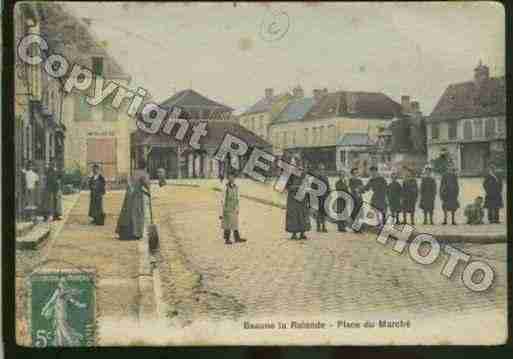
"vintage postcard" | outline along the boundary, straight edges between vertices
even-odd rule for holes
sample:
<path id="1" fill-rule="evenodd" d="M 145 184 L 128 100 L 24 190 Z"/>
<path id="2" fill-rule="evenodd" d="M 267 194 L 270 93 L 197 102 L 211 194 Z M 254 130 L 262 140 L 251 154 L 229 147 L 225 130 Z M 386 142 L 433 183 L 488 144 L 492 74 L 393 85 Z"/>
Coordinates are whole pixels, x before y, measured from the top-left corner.
<path id="1" fill-rule="evenodd" d="M 15 251 L 16 343 L 26 347 L 268 345 L 454 345 L 498 345 L 507 341 L 507 177 L 508 173 L 505 62 L 505 8 L 498 2 L 171 2 L 24 2 L 13 6 L 14 64 L 14 130 L 16 247 Z"/>

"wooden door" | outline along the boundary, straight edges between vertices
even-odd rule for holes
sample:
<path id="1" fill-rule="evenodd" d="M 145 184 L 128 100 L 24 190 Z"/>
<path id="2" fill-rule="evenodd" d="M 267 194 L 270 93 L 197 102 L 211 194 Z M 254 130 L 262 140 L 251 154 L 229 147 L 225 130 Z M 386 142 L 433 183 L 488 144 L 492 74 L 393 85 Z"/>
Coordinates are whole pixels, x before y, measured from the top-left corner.
<path id="1" fill-rule="evenodd" d="M 117 173 L 116 138 L 89 138 L 87 141 L 87 160 L 88 168 L 95 163 L 99 164 L 103 175 L 107 181 L 112 181 L 117 177 Z"/>

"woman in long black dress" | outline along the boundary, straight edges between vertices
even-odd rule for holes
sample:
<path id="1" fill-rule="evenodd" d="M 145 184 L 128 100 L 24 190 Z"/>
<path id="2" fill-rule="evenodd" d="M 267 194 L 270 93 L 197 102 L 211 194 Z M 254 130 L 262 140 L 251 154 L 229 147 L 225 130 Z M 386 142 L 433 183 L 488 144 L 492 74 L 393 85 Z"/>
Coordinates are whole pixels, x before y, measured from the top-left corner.
<path id="1" fill-rule="evenodd" d="M 306 196 L 300 201 L 295 198 L 304 177 L 299 177 L 291 176 L 287 188 L 286 228 L 286 232 L 292 233 L 291 240 L 303 239 L 307 239 L 305 232 L 310 231 L 311 227 L 308 206 L 308 196 Z M 299 239 L 297 236 L 298 232 L 300 234 Z"/>
<path id="2" fill-rule="evenodd" d="M 141 161 L 139 169 L 135 171 L 128 184 L 124 199 L 123 204 L 117 225 L 116 232 L 119 236 L 119 240 L 128 240 L 139 239 L 144 235 L 145 216 L 149 210 L 148 206 L 150 193 L 150 186 L 149 177 L 146 168 L 145 162 Z"/>

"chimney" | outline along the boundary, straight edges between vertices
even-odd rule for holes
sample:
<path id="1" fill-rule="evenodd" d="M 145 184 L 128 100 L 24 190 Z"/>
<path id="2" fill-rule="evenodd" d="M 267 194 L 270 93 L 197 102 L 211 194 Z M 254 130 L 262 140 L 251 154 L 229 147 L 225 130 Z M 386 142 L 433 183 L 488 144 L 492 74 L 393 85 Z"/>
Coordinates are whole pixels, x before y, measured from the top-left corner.
<path id="1" fill-rule="evenodd" d="M 323 94 L 323 90 L 319 89 L 314 89 L 313 91 L 313 95 L 315 102 L 318 102 L 320 100 L 324 93 Z"/>
<path id="2" fill-rule="evenodd" d="M 488 66 L 485 65 L 484 66 L 480 60 L 478 65 L 474 70 L 474 80 L 477 86 L 480 86 L 483 82 L 484 81 L 489 79 L 489 70 Z"/>
<path id="3" fill-rule="evenodd" d="M 412 101 L 411 104 L 411 111 L 414 113 L 420 113 L 420 106 L 418 101 Z"/>
<path id="4" fill-rule="evenodd" d="M 401 108 L 403 113 L 407 113 L 411 112 L 410 96 L 404 95 L 402 96 L 401 97 Z"/>
<path id="5" fill-rule="evenodd" d="M 301 86 L 297 85 L 293 90 L 293 96 L 296 98 L 303 98 L 304 96 L 304 92 Z"/>
<path id="6" fill-rule="evenodd" d="M 273 88 L 266 88 L 265 91 L 265 98 L 269 100 L 273 97 Z"/>

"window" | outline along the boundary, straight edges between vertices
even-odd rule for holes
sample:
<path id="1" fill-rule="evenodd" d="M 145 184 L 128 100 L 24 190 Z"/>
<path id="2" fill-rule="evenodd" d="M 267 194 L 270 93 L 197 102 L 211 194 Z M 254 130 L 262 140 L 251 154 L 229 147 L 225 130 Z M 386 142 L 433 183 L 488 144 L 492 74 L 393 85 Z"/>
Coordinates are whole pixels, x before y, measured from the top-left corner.
<path id="1" fill-rule="evenodd" d="M 251 126 L 250 126 L 252 131 L 255 131 L 256 128 L 255 123 L 255 119 L 253 116 L 251 119 Z"/>
<path id="2" fill-rule="evenodd" d="M 332 143 L 336 142 L 336 130 L 334 125 L 330 125 L 328 128 L 328 136 L 330 140 Z"/>
<path id="3" fill-rule="evenodd" d="M 474 136 L 479 138 L 484 136 L 483 127 L 483 123 L 482 119 L 474 119 Z"/>
<path id="4" fill-rule="evenodd" d="M 485 124 L 485 136 L 488 137 L 495 137 L 496 133 L 496 128 L 495 119 L 493 118 L 487 118 Z"/>
<path id="5" fill-rule="evenodd" d="M 468 140 L 472 139 L 472 126 L 471 121 L 466 121 L 464 122 L 463 135 L 464 139 Z"/>
<path id="6" fill-rule="evenodd" d="M 319 143 L 323 144 L 321 143 L 323 143 L 324 131 L 324 126 L 321 126 L 319 129 Z"/>
<path id="7" fill-rule="evenodd" d="M 434 141 L 435 140 L 439 139 L 439 124 L 437 123 L 435 123 L 431 125 L 431 137 Z"/>
<path id="8" fill-rule="evenodd" d="M 259 125 L 260 123 L 260 130 L 263 130 L 264 128 L 264 117 L 262 114 L 260 117 L 259 123 L 260 121 Z"/>
<path id="9" fill-rule="evenodd" d="M 505 134 L 506 130 L 506 122 L 504 117 L 497 119 L 497 132 L 500 134 Z"/>
<path id="10" fill-rule="evenodd" d="M 288 143 L 288 136 L 287 132 L 284 132 L 283 135 L 283 147 L 287 147 Z"/>
<path id="11" fill-rule="evenodd" d="M 292 145 L 294 145 L 295 147 L 296 143 L 296 131 L 293 131 L 292 134 Z"/>
<path id="12" fill-rule="evenodd" d="M 103 74 L 103 58 L 101 57 L 93 57 L 92 60 L 92 66 L 93 72 L 95 75 L 102 76 Z"/>
<path id="13" fill-rule="evenodd" d="M 307 145 L 309 144 L 309 130 L 310 129 L 306 128 L 304 130 L 304 144 Z"/>
<path id="14" fill-rule="evenodd" d="M 457 137 L 457 122 L 455 121 L 449 123 L 448 134 L 448 138 L 451 139 L 456 139 Z"/>

